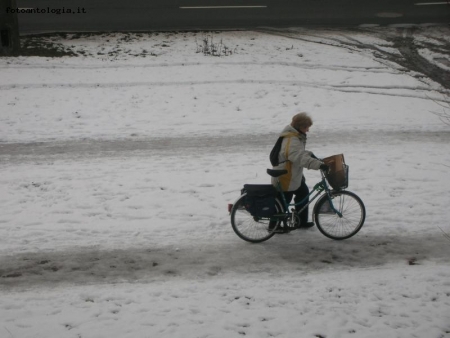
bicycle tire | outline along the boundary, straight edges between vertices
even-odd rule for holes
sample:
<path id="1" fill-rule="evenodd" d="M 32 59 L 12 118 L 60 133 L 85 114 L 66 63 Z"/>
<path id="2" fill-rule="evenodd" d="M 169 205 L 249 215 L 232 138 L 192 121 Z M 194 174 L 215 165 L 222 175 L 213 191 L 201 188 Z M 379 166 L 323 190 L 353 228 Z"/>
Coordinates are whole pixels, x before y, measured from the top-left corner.
<path id="1" fill-rule="evenodd" d="M 329 238 L 336 240 L 341 240 L 350 238 L 360 231 L 365 221 L 366 212 L 364 204 L 360 198 L 354 193 L 346 191 L 332 191 L 331 196 L 335 209 L 342 214 L 342 218 L 332 211 L 328 199 L 328 195 L 324 195 L 316 202 L 313 212 L 314 220 L 317 227 L 321 233 Z"/>
<path id="2" fill-rule="evenodd" d="M 276 229 L 281 225 L 281 219 L 273 222 L 276 222 L 269 231 L 270 217 L 261 218 L 252 216 L 244 207 L 244 199 L 247 194 L 243 194 L 234 204 L 231 210 L 231 215 L 230 215 L 232 227 L 235 233 L 243 240 L 253 243 L 259 243 L 267 240 L 274 236 Z M 283 213 L 282 205 L 278 199 L 275 199 L 276 213 Z"/>

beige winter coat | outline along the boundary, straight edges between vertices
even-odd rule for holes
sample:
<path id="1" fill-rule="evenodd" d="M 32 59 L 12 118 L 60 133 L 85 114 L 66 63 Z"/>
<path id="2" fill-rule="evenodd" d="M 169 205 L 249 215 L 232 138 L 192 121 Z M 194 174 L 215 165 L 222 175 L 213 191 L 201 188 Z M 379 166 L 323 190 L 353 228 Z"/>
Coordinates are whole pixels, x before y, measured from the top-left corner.
<path id="1" fill-rule="evenodd" d="M 306 142 L 306 135 L 298 132 L 298 131 L 288 124 L 283 130 L 279 136 L 284 138 L 279 155 L 279 165 L 272 169 L 287 169 L 288 173 L 279 177 L 279 178 L 283 191 L 295 191 L 300 187 L 303 174 L 303 168 L 319 170 L 322 162 L 311 157 L 312 152 L 305 150 Z M 276 186 L 276 179 L 272 177 L 272 184 Z"/>

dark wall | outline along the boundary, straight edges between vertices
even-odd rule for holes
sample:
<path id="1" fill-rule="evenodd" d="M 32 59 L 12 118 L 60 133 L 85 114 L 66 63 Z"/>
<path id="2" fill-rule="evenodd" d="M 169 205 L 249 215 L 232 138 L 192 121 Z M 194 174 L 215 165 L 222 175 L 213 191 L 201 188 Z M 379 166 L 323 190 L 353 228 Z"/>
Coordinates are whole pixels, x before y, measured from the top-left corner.
<path id="1" fill-rule="evenodd" d="M 16 0 L 0 0 L 0 55 L 17 55 L 20 47 L 19 35 L 18 18 L 17 14 L 8 13 L 8 8 L 16 8 Z"/>
<path id="2" fill-rule="evenodd" d="M 232 28 L 248 28 L 260 26 L 276 26 L 317 24 L 331 25 L 384 24 L 409 23 L 450 23 L 450 5 L 430 6 L 417 6 L 417 2 L 433 2 L 437 0 L 16 0 L 20 8 L 39 8 L 45 12 L 38 13 L 18 14 L 21 34 L 48 32 L 89 31 L 121 31 Z M 229 7 L 225 9 L 214 9 L 210 6 Z"/>

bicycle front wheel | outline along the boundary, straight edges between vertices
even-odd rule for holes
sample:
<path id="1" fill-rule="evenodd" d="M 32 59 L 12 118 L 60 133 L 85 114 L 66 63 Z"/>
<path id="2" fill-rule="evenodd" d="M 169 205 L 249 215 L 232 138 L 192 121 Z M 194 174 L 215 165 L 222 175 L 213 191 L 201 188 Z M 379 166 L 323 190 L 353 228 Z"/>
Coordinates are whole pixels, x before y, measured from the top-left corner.
<path id="1" fill-rule="evenodd" d="M 279 219 L 271 221 L 269 217 L 259 217 L 253 216 L 245 209 L 244 203 L 246 194 L 244 194 L 235 202 L 231 210 L 231 222 L 234 232 L 242 239 L 249 242 L 256 243 L 265 241 L 272 237 L 276 232 L 276 229 L 280 226 L 281 220 Z M 283 212 L 283 209 L 278 199 L 275 200 L 276 206 L 276 213 L 279 214 Z"/>
<path id="2" fill-rule="evenodd" d="M 356 194 L 346 191 L 331 191 L 331 197 L 334 208 L 343 216 L 341 217 L 332 210 L 329 200 L 328 195 L 323 195 L 317 202 L 314 208 L 313 213 L 315 223 L 320 232 L 331 239 L 340 240 L 346 239 L 352 237 L 360 230 L 364 223 L 366 214 L 365 207 L 361 199 Z"/>

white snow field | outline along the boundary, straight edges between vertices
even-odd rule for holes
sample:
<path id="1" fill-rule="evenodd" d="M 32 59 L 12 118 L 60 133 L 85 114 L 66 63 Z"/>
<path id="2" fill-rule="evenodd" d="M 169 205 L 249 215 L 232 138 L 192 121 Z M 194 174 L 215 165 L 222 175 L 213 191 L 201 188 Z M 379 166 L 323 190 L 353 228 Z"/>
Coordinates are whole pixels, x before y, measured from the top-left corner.
<path id="1" fill-rule="evenodd" d="M 0 338 L 189 337 L 283 337 L 317 338 L 360 337 L 450 338 L 450 127 L 437 114 L 445 116 L 449 92 L 437 83 L 376 54 L 367 45 L 400 56 L 389 37 L 409 33 L 422 48 L 419 54 L 446 70 L 450 57 L 431 47 L 450 43 L 449 27 L 368 27 L 360 30 L 290 29 L 284 31 L 193 32 L 49 36 L 43 38 L 78 56 L 0 58 Z M 361 197 L 367 209 L 366 223 L 357 235 L 344 241 L 332 241 L 313 228 L 276 236 L 262 244 L 250 244 L 237 237 L 232 230 L 227 209 L 245 183 L 268 183 L 269 152 L 279 133 L 295 113 L 306 110 L 314 119 L 306 147 L 320 157 L 343 153 L 350 168 L 349 189 Z M 197 46 L 208 34 L 234 51 L 232 55 L 217 57 L 196 53 Z M 310 187 L 321 177 L 313 170 L 304 172 Z"/>

